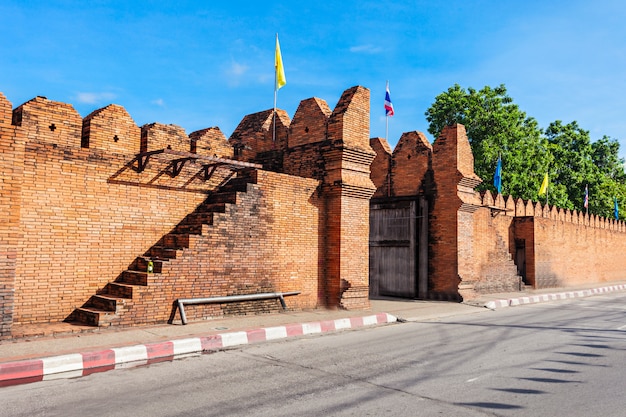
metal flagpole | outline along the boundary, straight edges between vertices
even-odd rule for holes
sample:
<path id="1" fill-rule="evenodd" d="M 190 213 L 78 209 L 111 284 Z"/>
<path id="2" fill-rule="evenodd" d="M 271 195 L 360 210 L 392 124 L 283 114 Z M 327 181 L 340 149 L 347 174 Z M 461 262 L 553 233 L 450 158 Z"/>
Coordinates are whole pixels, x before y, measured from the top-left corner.
<path id="1" fill-rule="evenodd" d="M 275 72 L 274 83 L 274 95 L 273 116 L 273 142 L 275 142 L 276 128 L 276 121 L 275 123 L 276 116 L 277 94 L 277 71 L 276 52 L 277 52 L 275 49 L 275 69 L 274 74 Z M 276 42 L 278 42 L 278 35 L 276 32 Z"/>
<path id="2" fill-rule="evenodd" d="M 385 140 L 388 141 L 388 123 L 389 117 L 390 116 L 386 115 L 386 131 Z"/>

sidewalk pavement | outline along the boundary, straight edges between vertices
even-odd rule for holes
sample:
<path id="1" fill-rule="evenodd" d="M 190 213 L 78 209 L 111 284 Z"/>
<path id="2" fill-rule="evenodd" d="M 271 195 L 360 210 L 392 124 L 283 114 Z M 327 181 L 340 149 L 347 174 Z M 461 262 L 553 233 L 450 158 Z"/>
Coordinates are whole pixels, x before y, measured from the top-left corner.
<path id="1" fill-rule="evenodd" d="M 544 290 L 527 290 L 522 292 L 491 294 L 462 303 L 386 298 L 371 299 L 371 309 L 363 311 L 327 310 L 287 311 L 275 314 L 232 317 L 193 322 L 183 326 L 178 320 L 171 324 L 125 328 L 97 328 L 60 323 L 49 325 L 16 326 L 13 333 L 21 336 L 0 342 L 0 387 L 52 379 L 78 377 L 119 368 L 172 360 L 181 357 L 225 349 L 230 347 L 289 337 L 323 333 L 405 321 L 427 321 L 452 316 L 527 304 L 583 297 L 626 290 L 626 281 L 612 283 Z"/>

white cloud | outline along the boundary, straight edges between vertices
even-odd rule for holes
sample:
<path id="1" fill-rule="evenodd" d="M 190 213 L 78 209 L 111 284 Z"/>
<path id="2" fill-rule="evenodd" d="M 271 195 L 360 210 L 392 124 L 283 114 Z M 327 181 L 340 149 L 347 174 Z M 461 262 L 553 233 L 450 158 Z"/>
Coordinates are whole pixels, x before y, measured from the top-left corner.
<path id="1" fill-rule="evenodd" d="M 382 48 L 380 47 L 369 44 L 365 45 L 361 45 L 355 46 L 350 47 L 350 52 L 356 53 L 377 54 L 382 52 Z"/>
<path id="2" fill-rule="evenodd" d="M 116 98 L 116 96 L 114 93 L 106 92 L 99 93 L 87 92 L 78 92 L 76 95 L 76 100 L 81 103 L 90 104 L 98 104 L 106 101 L 110 101 Z"/>
<path id="3" fill-rule="evenodd" d="M 240 76 L 246 73 L 249 67 L 245 65 L 234 62 L 233 62 L 230 69 L 230 73 L 235 76 Z"/>
<path id="4" fill-rule="evenodd" d="M 160 107 L 164 107 L 165 105 L 165 103 L 163 99 L 161 98 L 157 98 L 159 99 L 152 100 L 151 103 Z"/>

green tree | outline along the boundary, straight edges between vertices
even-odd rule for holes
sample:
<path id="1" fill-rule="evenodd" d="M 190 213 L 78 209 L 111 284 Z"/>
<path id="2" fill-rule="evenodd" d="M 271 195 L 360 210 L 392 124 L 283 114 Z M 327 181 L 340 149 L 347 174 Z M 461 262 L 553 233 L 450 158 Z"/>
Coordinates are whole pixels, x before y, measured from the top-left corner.
<path id="1" fill-rule="evenodd" d="M 466 90 L 455 84 L 445 92 L 437 96 L 434 102 L 426 112 L 426 117 L 429 124 L 429 131 L 434 137 L 438 136 L 446 125 L 461 124 L 465 126 L 475 159 L 475 172 L 484 180 L 478 190 L 488 189 L 495 191 L 492 181 L 498 156 L 502 157 L 502 192 L 526 199 L 538 200 L 537 193 L 544 176 L 552 160 L 546 139 L 541 135 L 541 131 L 535 119 L 525 115 L 507 94 L 505 86 L 501 85 L 495 88 L 487 86 L 480 90 L 470 88 Z M 564 192 L 561 188 L 550 189 L 550 201 L 562 201 L 565 197 Z"/>
<path id="2" fill-rule="evenodd" d="M 555 203 L 564 208 L 582 210 L 585 186 L 589 185 L 590 191 L 595 191 L 602 178 L 598 169 L 594 164 L 592 156 L 593 151 L 588 131 L 584 130 L 578 126 L 577 122 L 572 122 L 566 125 L 557 120 L 549 125 L 545 132 L 549 145 L 549 150 L 554 158 L 549 170 L 552 182 L 554 186 L 562 189 L 564 193 L 564 198 Z"/>

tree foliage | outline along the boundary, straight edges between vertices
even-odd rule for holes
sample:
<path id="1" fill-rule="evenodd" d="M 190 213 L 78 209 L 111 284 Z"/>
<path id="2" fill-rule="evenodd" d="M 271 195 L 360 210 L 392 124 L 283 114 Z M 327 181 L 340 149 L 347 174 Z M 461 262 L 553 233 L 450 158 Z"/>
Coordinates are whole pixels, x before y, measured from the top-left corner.
<path id="1" fill-rule="evenodd" d="M 539 197 L 538 192 L 545 173 L 549 174 L 550 184 L 548 192 L 549 203 L 565 208 L 583 211 L 585 187 L 589 189 L 589 212 L 607 217 L 613 217 L 613 197 L 626 202 L 626 175 L 624 171 L 624 160 L 619 157 L 619 144 L 617 140 L 605 136 L 595 142 L 591 141 L 588 131 L 581 128 L 575 121 L 565 125 L 557 120 L 542 131 L 535 119 L 526 115 L 508 95 L 504 84 L 494 88 L 487 86 L 478 91 L 472 88 L 464 89 L 456 84 L 436 97 L 426 114 L 430 132 L 435 138 L 440 134 L 444 126 L 459 123 L 465 126 L 475 159 L 475 172 L 485 181 L 480 185 L 479 190 L 489 189 L 495 191 L 492 180 L 498 157 L 502 158 L 502 193 L 536 201 L 544 201 L 545 197 Z"/>

